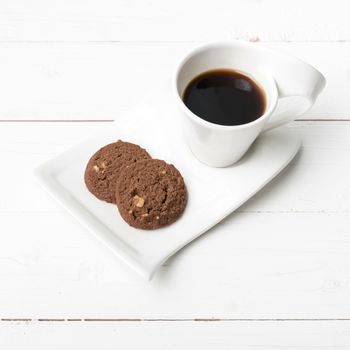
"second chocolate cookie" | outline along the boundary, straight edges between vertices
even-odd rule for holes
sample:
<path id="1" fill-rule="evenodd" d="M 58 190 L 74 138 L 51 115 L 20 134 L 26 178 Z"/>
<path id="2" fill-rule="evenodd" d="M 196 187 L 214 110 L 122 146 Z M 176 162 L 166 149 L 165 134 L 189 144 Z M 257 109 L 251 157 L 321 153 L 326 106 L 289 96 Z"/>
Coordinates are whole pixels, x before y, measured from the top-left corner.
<path id="1" fill-rule="evenodd" d="M 187 201 L 187 190 L 183 179 L 179 171 L 172 165 L 168 164 L 161 160 L 151 159 L 137 162 L 122 171 L 118 180 L 118 184 L 116 190 L 116 203 L 120 213 L 124 220 L 131 226 L 143 229 L 156 229 L 170 224 L 178 219 L 184 211 Z"/>

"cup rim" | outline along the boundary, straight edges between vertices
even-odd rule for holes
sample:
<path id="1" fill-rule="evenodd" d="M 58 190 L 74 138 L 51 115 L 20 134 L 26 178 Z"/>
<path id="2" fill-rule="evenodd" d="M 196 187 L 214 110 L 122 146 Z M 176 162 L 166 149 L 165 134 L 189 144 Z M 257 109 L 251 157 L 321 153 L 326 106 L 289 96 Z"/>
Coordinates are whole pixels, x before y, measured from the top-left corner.
<path id="1" fill-rule="evenodd" d="M 267 91 L 260 82 L 260 81 L 250 74 L 249 72 L 241 71 L 242 73 L 247 75 L 251 78 L 261 87 L 264 92 L 266 100 L 271 99 L 270 105 L 260 117 L 248 123 L 236 125 L 226 125 L 216 124 L 205 120 L 195 114 L 186 106 L 179 93 L 177 87 L 178 77 L 181 69 L 189 59 L 204 49 L 215 49 L 215 47 L 221 47 L 225 46 L 228 47 L 246 46 L 257 49 L 253 44 L 238 40 L 233 40 L 231 41 L 227 41 L 213 42 L 202 44 L 189 51 L 179 62 L 173 76 L 172 83 L 177 102 L 182 110 L 195 122 L 200 124 L 203 126 L 218 130 L 235 130 L 248 128 L 260 123 L 267 119 L 272 114 L 276 107 L 278 99 L 278 91 L 275 80 L 272 76 L 259 71 L 259 74 L 263 75 L 265 79 L 269 81 L 272 91 Z"/>

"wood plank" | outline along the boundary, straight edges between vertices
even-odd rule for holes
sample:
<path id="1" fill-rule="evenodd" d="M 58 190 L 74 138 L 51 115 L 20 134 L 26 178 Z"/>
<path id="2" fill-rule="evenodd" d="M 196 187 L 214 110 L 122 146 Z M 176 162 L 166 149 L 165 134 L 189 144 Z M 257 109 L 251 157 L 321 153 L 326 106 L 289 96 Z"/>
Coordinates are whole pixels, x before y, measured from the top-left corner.
<path id="1" fill-rule="evenodd" d="M 0 328 L 0 346 L 9 350 L 27 348 L 59 350 L 63 349 L 86 350 L 102 348 L 106 350 L 120 348 L 131 350 L 141 348 L 145 350 L 199 348 L 205 350 L 213 349 L 218 350 L 236 349 L 241 350 L 255 349 L 260 350 L 282 349 L 287 350 L 312 350 L 316 349 L 323 350 L 348 349 L 350 342 L 350 322 L 315 322 L 189 322 L 123 322 L 69 322 L 50 323 L 31 322 L 27 323 L 17 322 L 2 324 Z"/>
<path id="2" fill-rule="evenodd" d="M 63 0 L 52 4 L 42 0 L 34 0 L 27 2 L 6 0 L 1 2 L 0 41 L 141 41 L 176 41 L 180 40 L 191 41 L 220 39 L 249 38 L 264 40 L 292 41 L 299 40 L 350 40 L 350 29 L 348 25 L 348 4 L 347 0 L 323 1 L 311 0 L 307 1 L 299 0 L 278 2 L 273 0 L 257 1 L 231 0 L 223 0 L 219 2 L 202 2 L 179 0 L 175 2 L 156 0 L 142 1 L 78 0 L 73 1 Z"/>
<path id="3" fill-rule="evenodd" d="M 0 93 L 2 97 L 0 107 L 0 120 L 87 120 L 113 120 L 133 106 L 148 93 L 162 84 L 170 78 L 179 59 L 191 48 L 195 47 L 198 43 L 138 43 L 134 44 L 114 43 L 61 44 L 17 43 L 13 44 L 0 44 Z M 291 53 L 311 63 L 321 70 L 328 80 L 328 85 L 313 108 L 305 117 L 316 119 L 350 119 L 350 100 L 347 96 L 350 86 L 350 62 L 349 57 L 350 43 L 267 43 L 269 47 Z"/>
<path id="4" fill-rule="evenodd" d="M 296 122 L 292 128 L 303 135 L 304 145 L 300 154 L 281 176 L 241 209 L 165 264 L 151 283 L 145 282 L 123 265 L 31 181 L 30 173 L 34 166 L 102 127 L 106 123 L 2 123 L 0 130 L 0 157 L 3 163 L 0 185 L 0 217 L 2 242 L 0 246 L 0 318 L 130 318 L 134 319 L 155 318 L 350 318 L 350 267 L 349 260 L 350 194 L 347 184 L 349 176 L 349 142 L 350 122 Z"/>

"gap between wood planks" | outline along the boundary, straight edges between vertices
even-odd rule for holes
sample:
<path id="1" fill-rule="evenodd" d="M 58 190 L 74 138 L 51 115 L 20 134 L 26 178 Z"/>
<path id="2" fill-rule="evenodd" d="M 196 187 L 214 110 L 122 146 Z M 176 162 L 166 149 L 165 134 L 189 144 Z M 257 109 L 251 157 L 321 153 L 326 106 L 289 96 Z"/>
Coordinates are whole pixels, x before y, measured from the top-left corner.
<path id="1" fill-rule="evenodd" d="M 2 119 L 0 122 L 1 123 L 48 123 L 46 122 L 53 123 L 106 123 L 110 123 L 115 121 L 112 119 L 103 119 L 99 120 L 89 119 L 71 120 L 67 119 L 68 120 L 62 119 L 30 119 L 26 120 L 18 119 Z M 349 122 L 350 118 L 336 118 L 338 119 L 330 118 L 298 118 L 300 119 L 296 119 L 293 121 L 300 122 Z"/>
<path id="2" fill-rule="evenodd" d="M 80 45 L 89 44 L 132 44 L 130 45 L 139 44 L 190 44 L 188 43 L 199 44 L 214 41 L 216 40 L 213 40 L 149 40 L 0 40 L 0 45 L 3 44 L 82 44 Z M 233 40 L 239 40 L 260 43 L 326 43 L 350 43 L 350 38 L 342 39 L 316 40 L 312 39 L 308 40 L 307 39 L 299 40 L 277 40 L 272 39 L 268 40 L 262 40 L 257 36 L 247 37 L 237 37 L 226 39 L 226 41 Z"/>
<path id="3" fill-rule="evenodd" d="M 290 318 L 286 319 L 282 318 L 273 319 L 265 318 L 260 318 L 256 319 L 252 318 L 242 318 L 238 319 L 232 318 L 178 318 L 171 319 L 165 318 L 97 318 L 1 318 L 0 321 L 3 322 L 293 322 L 297 321 L 306 322 L 312 322 L 316 321 L 320 322 L 337 321 L 350 321 L 350 318 Z"/>

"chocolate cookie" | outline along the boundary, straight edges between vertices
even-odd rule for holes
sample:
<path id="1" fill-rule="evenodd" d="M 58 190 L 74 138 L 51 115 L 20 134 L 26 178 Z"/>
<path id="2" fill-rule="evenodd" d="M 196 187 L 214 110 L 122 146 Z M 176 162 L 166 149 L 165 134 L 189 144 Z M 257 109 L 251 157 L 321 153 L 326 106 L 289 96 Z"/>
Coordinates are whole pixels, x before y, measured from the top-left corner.
<path id="1" fill-rule="evenodd" d="M 162 227 L 170 224 L 177 220 L 184 211 L 187 201 L 187 190 L 183 179 L 179 171 L 173 166 L 161 160 L 151 159 L 150 160 L 140 161 L 126 168 L 121 172 L 116 190 L 116 203 L 120 213 L 123 218 L 129 225 L 137 228 L 150 230 Z"/>
<path id="2" fill-rule="evenodd" d="M 115 203 L 115 196 L 117 181 L 121 171 L 131 165 L 140 160 L 150 159 L 150 155 L 143 149 L 137 145 L 119 140 L 119 141 L 104 146 L 93 155 L 87 164 L 84 176 L 86 186 L 91 193 L 100 199 L 111 203 Z"/>

